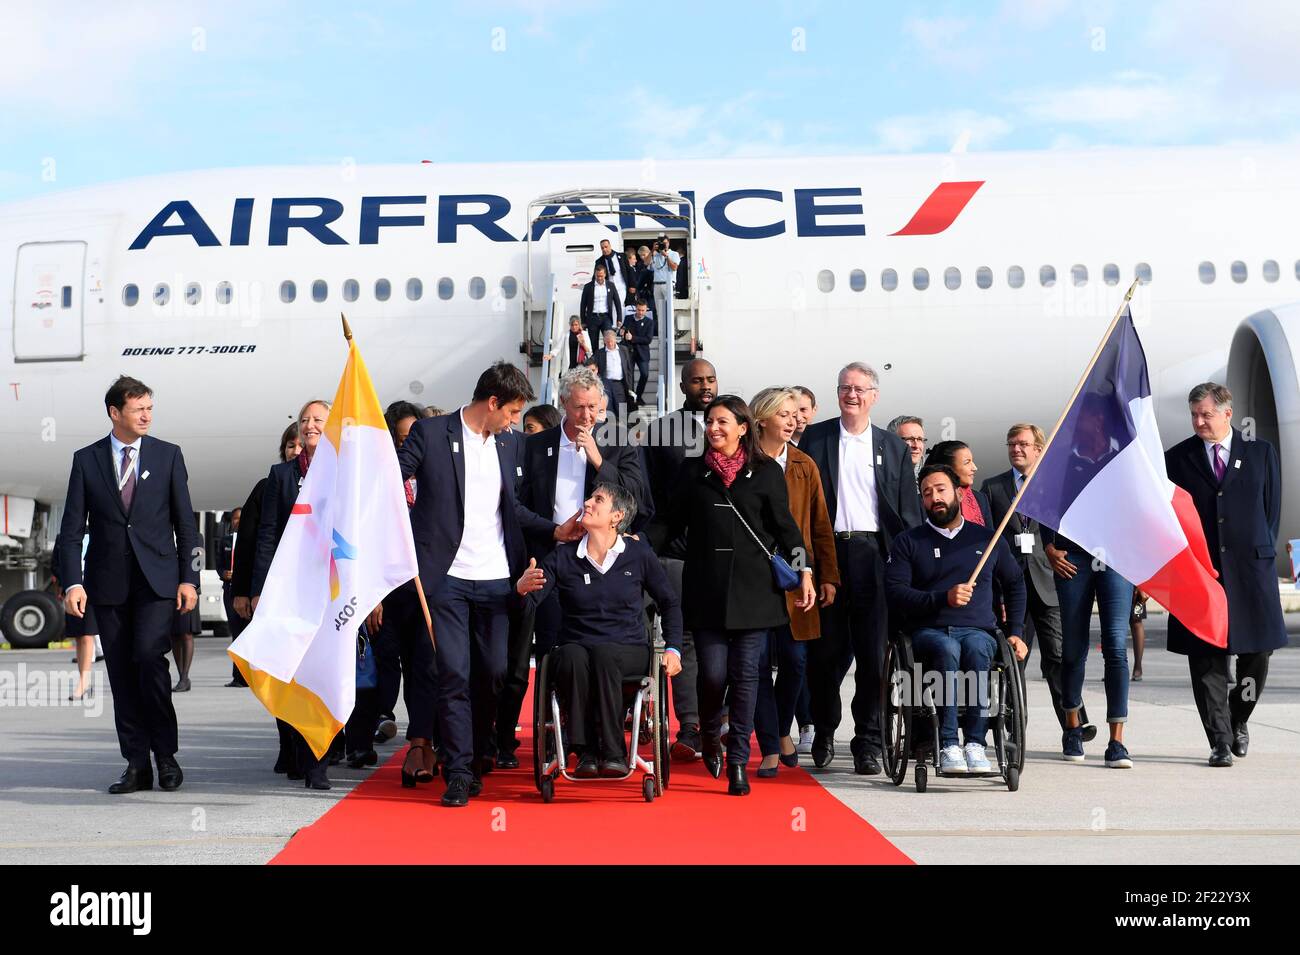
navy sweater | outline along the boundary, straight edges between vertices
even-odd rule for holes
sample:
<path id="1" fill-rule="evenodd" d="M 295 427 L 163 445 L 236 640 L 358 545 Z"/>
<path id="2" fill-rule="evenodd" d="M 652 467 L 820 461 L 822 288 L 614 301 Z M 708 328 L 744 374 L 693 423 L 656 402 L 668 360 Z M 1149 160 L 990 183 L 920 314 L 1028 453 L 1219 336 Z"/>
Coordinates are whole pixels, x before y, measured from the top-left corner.
<path id="1" fill-rule="evenodd" d="M 1005 541 L 993 542 L 992 530 L 966 521 L 951 541 L 936 531 L 927 521 L 906 531 L 894 540 L 885 572 L 886 591 L 891 608 L 905 620 L 908 631 L 924 627 L 967 627 L 992 631 L 999 626 L 993 610 L 993 581 L 996 576 L 1011 625 L 1007 635 L 1021 636 L 1019 621 L 1024 621 L 1027 599 L 1023 573 Z M 949 607 L 946 591 L 968 580 L 982 554 L 990 546 L 995 546 L 994 552 L 981 571 L 970 602 L 964 607 Z"/>
<path id="2" fill-rule="evenodd" d="M 560 643 L 578 643 L 588 646 L 603 643 L 646 644 L 643 590 L 652 596 L 662 618 L 664 639 L 667 646 L 681 651 L 683 629 L 680 602 L 652 548 L 644 541 L 624 537 L 625 548 L 608 571 L 602 575 L 588 559 L 577 557 L 577 542 L 560 544 L 539 565 L 546 575 L 543 589 L 528 594 L 525 601 L 534 608 L 556 587 L 562 613 Z"/>

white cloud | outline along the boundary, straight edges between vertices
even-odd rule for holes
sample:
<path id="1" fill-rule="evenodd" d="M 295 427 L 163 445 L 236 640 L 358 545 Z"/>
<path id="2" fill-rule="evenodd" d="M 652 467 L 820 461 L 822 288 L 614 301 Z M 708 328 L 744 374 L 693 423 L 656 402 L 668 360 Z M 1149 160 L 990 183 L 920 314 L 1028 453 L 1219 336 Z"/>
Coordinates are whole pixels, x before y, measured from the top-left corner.
<path id="1" fill-rule="evenodd" d="M 938 16 L 934 17 L 910 17 L 903 22 L 902 31 L 929 60 L 941 66 L 965 70 L 977 68 L 986 62 L 988 50 L 983 44 L 968 42 L 972 37 L 976 28 L 975 19 L 967 17 Z"/>
<path id="2" fill-rule="evenodd" d="M 1012 131 L 1011 121 L 999 116 L 964 110 L 958 111 L 895 116 L 873 123 L 874 141 L 866 147 L 872 151 L 897 152 L 913 152 L 919 150 L 948 150 L 964 152 L 971 148 L 985 150 Z"/>

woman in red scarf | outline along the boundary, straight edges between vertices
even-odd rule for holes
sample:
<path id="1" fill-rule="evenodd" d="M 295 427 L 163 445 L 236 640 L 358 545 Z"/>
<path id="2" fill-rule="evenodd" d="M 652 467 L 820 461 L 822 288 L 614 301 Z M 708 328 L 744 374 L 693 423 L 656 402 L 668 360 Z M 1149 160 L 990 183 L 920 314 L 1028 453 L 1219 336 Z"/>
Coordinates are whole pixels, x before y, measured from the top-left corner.
<path id="1" fill-rule="evenodd" d="M 683 573 L 683 613 L 685 627 L 693 633 L 698 662 L 701 729 L 705 766 L 716 779 L 722 770 L 721 728 L 724 692 L 729 692 L 730 729 L 726 752 L 730 795 L 747 795 L 750 790 L 746 772 L 757 696 L 760 656 L 771 629 L 789 623 L 784 592 L 777 588 L 767 553 L 778 549 L 802 575 L 798 609 L 804 611 L 816 604 L 811 555 L 806 552 L 802 533 L 792 517 L 783 470 L 760 449 L 753 417 L 743 399 L 723 394 L 710 403 L 705 412 L 706 449 L 688 449 L 669 521 L 669 541 L 686 534 L 687 548 Z"/>
<path id="2" fill-rule="evenodd" d="M 925 461 L 925 465 L 940 464 L 948 466 L 956 473 L 961 483 L 958 492 L 963 518 L 973 523 L 992 528 L 995 524 L 992 519 L 990 506 L 987 496 L 972 486 L 977 469 L 969 446 L 960 440 L 941 441 L 933 447 Z"/>

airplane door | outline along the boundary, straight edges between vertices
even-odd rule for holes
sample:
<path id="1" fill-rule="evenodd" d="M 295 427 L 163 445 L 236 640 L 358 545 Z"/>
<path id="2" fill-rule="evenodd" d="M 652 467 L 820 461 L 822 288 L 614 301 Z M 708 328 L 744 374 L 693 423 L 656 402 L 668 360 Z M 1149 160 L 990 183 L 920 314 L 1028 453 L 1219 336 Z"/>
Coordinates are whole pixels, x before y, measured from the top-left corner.
<path id="1" fill-rule="evenodd" d="M 13 349 L 15 361 L 80 360 L 84 355 L 83 318 L 83 295 L 86 243 L 80 241 L 26 243 L 19 247 L 14 287 Z"/>

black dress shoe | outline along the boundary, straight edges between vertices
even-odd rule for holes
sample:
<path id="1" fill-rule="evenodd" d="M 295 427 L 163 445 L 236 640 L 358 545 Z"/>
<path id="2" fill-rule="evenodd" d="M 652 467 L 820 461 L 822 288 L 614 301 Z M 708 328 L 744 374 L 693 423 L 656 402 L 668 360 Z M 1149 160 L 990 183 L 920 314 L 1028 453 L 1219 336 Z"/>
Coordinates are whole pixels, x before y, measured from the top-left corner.
<path id="1" fill-rule="evenodd" d="M 1208 761 L 1208 766 L 1216 768 L 1231 767 L 1233 764 L 1233 757 L 1231 752 L 1227 746 L 1220 745 L 1214 747 Z"/>
<path id="2" fill-rule="evenodd" d="M 621 778 L 629 775 L 630 770 L 626 761 L 621 758 L 606 761 L 600 764 L 599 769 L 599 773 L 602 778 Z"/>
<path id="3" fill-rule="evenodd" d="M 780 754 L 779 758 L 779 762 L 783 765 L 790 768 L 797 768 L 799 764 L 798 752 L 787 754 Z"/>
<path id="4" fill-rule="evenodd" d="M 759 778 L 774 778 L 778 775 L 779 769 L 779 764 L 775 766 L 765 768 L 761 766 L 756 770 L 756 776 Z"/>
<path id="5" fill-rule="evenodd" d="M 304 783 L 305 788 L 321 791 L 327 791 L 331 789 L 331 784 L 324 766 L 312 771 L 307 774 Z"/>
<path id="6" fill-rule="evenodd" d="M 224 685 L 226 687 L 240 687 L 247 688 L 248 684 L 242 680 L 233 679 Z"/>
<path id="7" fill-rule="evenodd" d="M 815 736 L 811 752 L 814 764 L 818 768 L 825 768 L 833 761 L 835 754 L 835 748 L 833 736 L 819 732 Z"/>
<path id="8" fill-rule="evenodd" d="M 512 752 L 507 752 L 501 751 L 496 758 L 496 767 L 505 770 L 519 768 L 520 764 L 518 757 Z"/>
<path id="9" fill-rule="evenodd" d="M 449 807 L 464 807 L 468 805 L 470 780 L 463 776 L 458 775 L 451 778 L 444 793 L 441 798 L 441 805 Z"/>
<path id="10" fill-rule="evenodd" d="M 727 766 L 727 771 L 729 780 L 728 795 L 744 796 L 750 794 L 750 789 L 745 766 L 737 764 Z"/>
<path id="11" fill-rule="evenodd" d="M 854 773 L 860 775 L 877 775 L 881 773 L 882 769 L 876 756 L 870 753 L 854 754 Z"/>
<path id="12" fill-rule="evenodd" d="M 182 786 L 183 774 L 181 768 L 173 756 L 157 756 L 156 759 L 160 789 L 167 791 L 174 791 Z"/>
<path id="13" fill-rule="evenodd" d="M 376 765 L 378 760 L 377 753 L 373 750 L 369 750 L 362 753 L 358 753 L 354 754 L 347 760 L 347 764 L 350 768 L 357 769 Z"/>
<path id="14" fill-rule="evenodd" d="M 1234 725 L 1233 730 L 1234 740 L 1231 748 L 1234 755 L 1239 758 L 1247 757 L 1249 741 L 1249 732 L 1245 722 Z"/>
<path id="15" fill-rule="evenodd" d="M 702 750 L 701 738 L 697 727 L 687 726 L 679 731 L 670 751 L 670 757 L 677 761 L 691 761 L 700 758 Z"/>
<path id="16" fill-rule="evenodd" d="M 150 768 L 139 769 L 129 766 L 121 775 L 118 781 L 110 785 L 107 791 L 111 794 L 125 794 L 145 790 L 151 790 L 153 786 L 153 774 Z"/>
<path id="17" fill-rule="evenodd" d="M 483 788 L 483 784 L 482 779 L 478 777 L 473 777 L 468 785 L 468 795 L 471 797 L 476 797 L 482 794 Z"/>
<path id="18" fill-rule="evenodd" d="M 594 753 L 584 753 L 580 757 L 577 765 L 573 774 L 576 778 L 587 779 L 596 778 L 599 774 L 599 770 L 596 758 Z"/>

